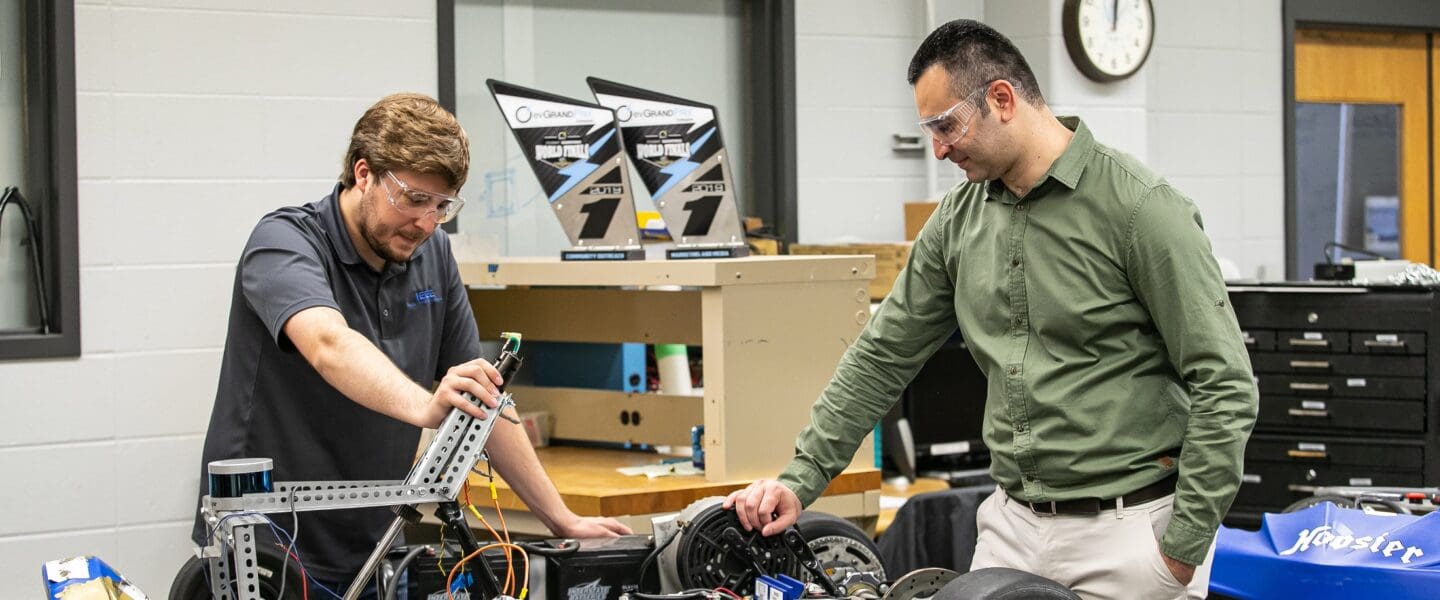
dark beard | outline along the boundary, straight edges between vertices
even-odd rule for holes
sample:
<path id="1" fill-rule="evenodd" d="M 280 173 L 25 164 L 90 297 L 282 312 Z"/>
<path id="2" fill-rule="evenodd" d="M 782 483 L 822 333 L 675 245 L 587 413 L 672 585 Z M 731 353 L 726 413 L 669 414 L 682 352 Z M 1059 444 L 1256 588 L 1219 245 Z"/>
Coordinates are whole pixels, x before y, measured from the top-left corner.
<path id="1" fill-rule="evenodd" d="M 404 264 L 409 262 L 409 257 L 400 257 L 395 255 L 386 245 L 382 244 L 372 236 L 368 228 L 362 225 L 361 230 L 362 236 L 366 242 L 376 254 L 389 263 Z"/>
<path id="2" fill-rule="evenodd" d="M 359 229 L 363 239 L 376 254 L 388 263 L 405 264 L 409 262 L 410 257 L 401 257 L 394 254 L 389 248 L 373 236 L 370 224 L 377 221 L 378 217 L 375 213 L 375 204 L 370 198 L 362 198 L 361 215 L 361 220 L 359 224 Z M 394 235 L 410 239 L 396 230 Z M 416 251 L 423 240 L 416 240 Z"/>

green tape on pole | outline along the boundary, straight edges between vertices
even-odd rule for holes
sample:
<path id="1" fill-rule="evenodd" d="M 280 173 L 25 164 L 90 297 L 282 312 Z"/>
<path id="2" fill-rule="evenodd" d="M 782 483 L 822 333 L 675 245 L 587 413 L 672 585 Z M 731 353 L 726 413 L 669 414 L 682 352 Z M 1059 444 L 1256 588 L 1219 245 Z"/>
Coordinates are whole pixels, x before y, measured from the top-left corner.
<path id="1" fill-rule="evenodd" d="M 655 344 L 654 349 L 657 360 L 675 356 L 687 356 L 687 346 L 683 344 Z"/>

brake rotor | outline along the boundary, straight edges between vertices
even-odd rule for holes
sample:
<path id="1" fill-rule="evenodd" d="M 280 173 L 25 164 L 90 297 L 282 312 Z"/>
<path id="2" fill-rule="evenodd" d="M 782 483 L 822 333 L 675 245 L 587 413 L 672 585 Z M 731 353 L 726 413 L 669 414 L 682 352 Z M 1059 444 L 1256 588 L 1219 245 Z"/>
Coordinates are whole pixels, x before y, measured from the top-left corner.
<path id="1" fill-rule="evenodd" d="M 947 584 L 958 577 L 959 573 L 948 569 L 938 568 L 927 568 L 910 572 L 894 582 L 882 600 L 914 600 L 930 598 L 936 594 Z"/>
<path id="2" fill-rule="evenodd" d="M 886 576 L 880 557 L 875 554 L 863 542 L 847 536 L 833 535 L 808 540 L 807 544 L 818 559 L 822 568 L 830 578 L 838 583 L 852 573 L 869 573 L 882 582 Z"/>

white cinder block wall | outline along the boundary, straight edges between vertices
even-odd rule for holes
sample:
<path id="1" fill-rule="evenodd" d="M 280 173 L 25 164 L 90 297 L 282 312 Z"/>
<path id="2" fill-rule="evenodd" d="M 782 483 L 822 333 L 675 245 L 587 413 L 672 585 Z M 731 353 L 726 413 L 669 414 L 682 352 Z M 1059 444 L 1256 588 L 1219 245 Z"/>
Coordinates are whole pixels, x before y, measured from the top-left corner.
<path id="1" fill-rule="evenodd" d="M 1242 277 L 1276 280 L 1285 278 L 1284 257 L 1283 25 L 1280 0 L 1154 0 L 1157 26 L 1155 47 L 1147 64 L 1147 144 L 1149 164 L 1194 200 L 1201 209 L 1216 255 L 1234 260 Z"/>
<path id="2" fill-rule="evenodd" d="M 898 153 L 892 150 L 894 134 L 917 135 L 913 93 L 906 81 L 906 69 L 917 45 L 927 33 L 926 3 L 916 0 L 799 0 L 795 3 L 798 214 L 799 240 L 805 243 L 903 240 L 903 203 L 927 198 L 926 161 L 931 160 L 928 148 L 920 152 Z M 983 0 L 939 1 L 940 22 L 955 18 L 983 18 Z M 942 181 L 950 181 L 952 174 L 942 173 Z"/>
<path id="3" fill-rule="evenodd" d="M 79 359 L 0 362 L 0 518 L 0 598 L 36 598 L 42 561 L 82 553 L 100 555 L 154 597 L 165 597 L 175 570 L 186 556 L 201 443 L 214 396 L 236 258 L 255 220 L 274 207 L 311 201 L 326 193 L 336 177 L 350 129 L 364 108 L 386 93 L 404 90 L 436 93 L 436 8 L 434 0 L 263 0 L 80 0 L 75 8 L 82 325 L 82 355 Z"/>
<path id="4" fill-rule="evenodd" d="M 1013 39 L 1032 66 L 1051 106 L 1058 114 L 1080 114 L 1102 142 L 1138 156 L 1198 203 L 1217 255 L 1234 260 L 1242 277 L 1284 278 L 1281 0 L 1153 0 L 1157 27 L 1153 52 L 1141 71 L 1126 81 L 1102 85 L 1085 79 L 1072 64 L 1061 36 L 1061 0 L 934 0 L 937 22 L 964 17 L 982 19 Z M 801 0 L 796 4 L 796 34 L 800 240 L 811 243 L 866 240 L 891 241 L 903 239 L 902 203 L 925 197 L 925 154 L 897 155 L 890 150 L 891 133 L 915 132 L 913 99 L 903 75 L 911 55 L 925 35 L 925 2 L 902 0 L 833 2 Z M 954 166 L 940 164 L 941 183 L 953 178 Z"/>

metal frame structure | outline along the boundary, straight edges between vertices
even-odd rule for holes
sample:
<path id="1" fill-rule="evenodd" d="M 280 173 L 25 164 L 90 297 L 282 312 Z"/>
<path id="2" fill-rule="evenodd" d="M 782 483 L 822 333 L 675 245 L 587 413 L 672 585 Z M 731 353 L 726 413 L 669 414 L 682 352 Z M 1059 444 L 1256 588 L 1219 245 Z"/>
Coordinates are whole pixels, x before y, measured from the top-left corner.
<path id="1" fill-rule="evenodd" d="M 456 502 L 470 472 L 485 455 L 484 449 L 499 417 L 520 424 L 502 411 L 516 405 L 510 393 L 502 393 L 493 409 L 467 394 L 466 398 L 483 410 L 485 418 L 477 419 L 456 408 L 452 410 L 404 481 L 325 481 L 275 482 L 274 491 L 229 498 L 202 497 L 200 510 L 211 533 L 199 556 L 208 561 L 211 591 L 216 600 L 261 600 L 255 538 L 257 525 L 270 526 L 270 519 L 265 514 L 393 506 L 398 514 L 343 596 L 346 600 L 355 600 L 406 523 L 418 521 L 420 516 L 413 506 L 422 503 L 438 503 L 436 514 L 459 534 L 462 547 L 468 555 L 479 547 Z M 477 583 L 488 598 L 501 597 L 500 586 L 488 569 L 481 568 Z M 497 367 L 507 382 L 520 365 L 519 356 L 503 350 Z"/>

